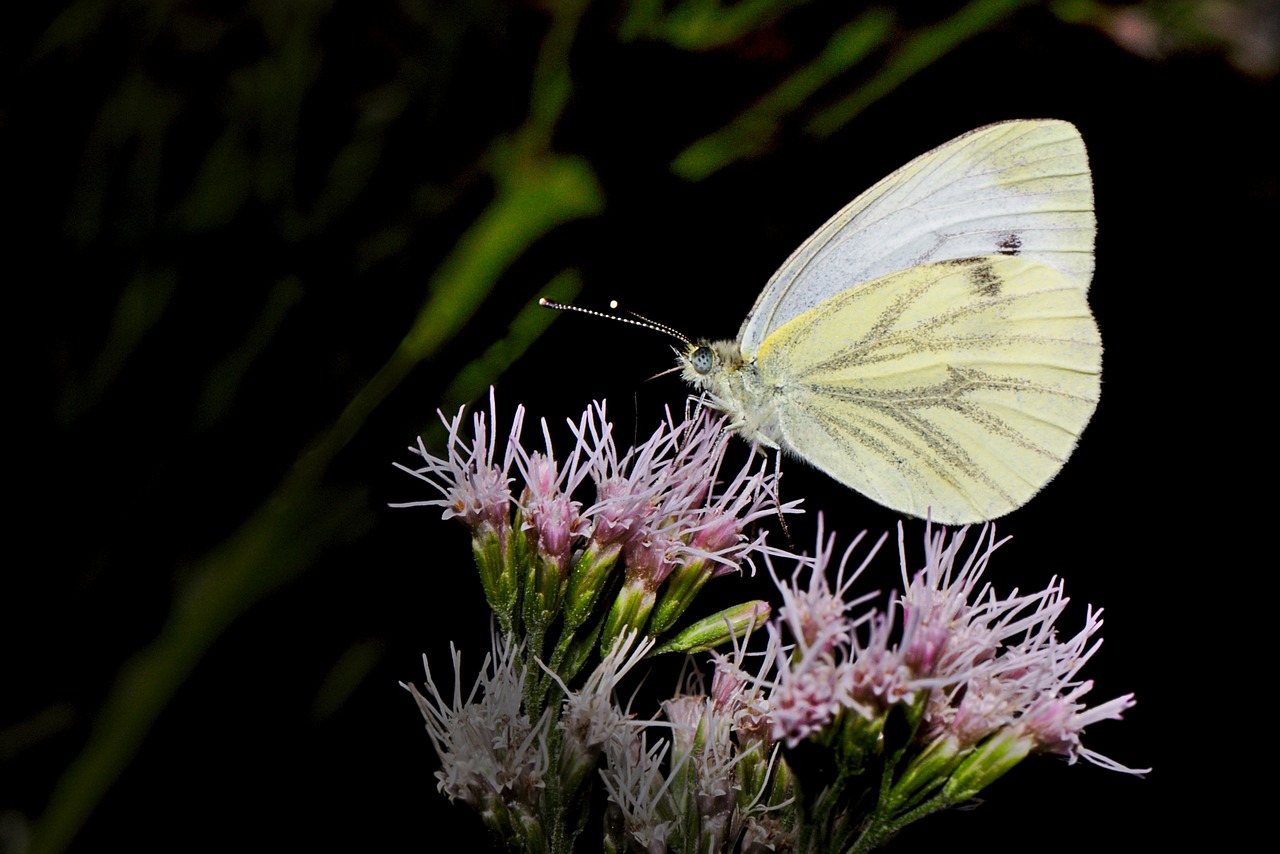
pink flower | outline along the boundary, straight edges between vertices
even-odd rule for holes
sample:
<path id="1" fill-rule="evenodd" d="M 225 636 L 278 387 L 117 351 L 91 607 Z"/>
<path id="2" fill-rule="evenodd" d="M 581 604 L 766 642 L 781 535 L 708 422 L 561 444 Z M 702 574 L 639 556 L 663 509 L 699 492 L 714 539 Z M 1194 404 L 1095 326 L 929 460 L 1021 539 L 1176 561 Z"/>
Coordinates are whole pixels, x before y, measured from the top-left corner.
<path id="1" fill-rule="evenodd" d="M 423 465 L 414 470 L 396 462 L 395 466 L 419 478 L 441 493 L 442 498 L 391 505 L 395 507 L 444 506 L 443 519 L 457 518 L 473 530 L 484 526 L 502 535 L 509 528 L 511 493 L 509 472 L 523 423 L 524 407 L 517 408 L 509 439 L 504 444 L 503 462 L 500 466 L 496 463 L 496 399 L 490 389 L 490 417 L 488 425 L 482 412 L 473 415 L 473 439 L 469 445 L 461 436 L 464 408 L 451 419 L 439 415 L 448 432 L 445 458 L 430 454 L 419 439 L 418 446 L 409 449 L 423 458 Z"/>
<path id="2" fill-rule="evenodd" d="M 635 630 L 654 637 L 669 633 L 706 581 L 750 563 L 754 554 L 781 553 L 766 546 L 763 531 L 747 537 L 746 526 L 777 513 L 797 512 L 798 501 L 777 507 L 775 474 L 769 474 L 767 459 L 751 458 L 730 478 L 720 477 L 730 437 L 719 419 L 706 412 L 679 423 L 669 413 L 645 442 L 619 453 L 602 403 L 592 404 L 569 428 L 574 439 L 567 453 L 556 454 L 547 423 L 542 421 L 543 448 L 531 452 L 521 443 L 524 409 L 518 408 L 499 460 L 496 406 L 491 390 L 489 419 L 480 413 L 473 417 L 474 437 L 469 443 L 462 435 L 463 413 L 442 420 L 449 432 L 444 455 L 436 457 L 419 444 L 422 466 L 407 470 L 439 492 L 439 498 L 394 506 L 438 506 L 470 527 L 482 586 L 505 634 L 519 630 L 522 621 L 533 634 L 535 654 L 542 654 L 542 640 L 560 627 L 568 638 L 589 622 L 609 581 L 622 572 L 623 584 L 612 604 L 600 645 L 604 651 L 624 632 Z M 513 462 L 522 483 L 513 502 Z M 593 484 L 594 498 L 582 495 Z M 571 638 L 560 645 L 567 652 Z"/>

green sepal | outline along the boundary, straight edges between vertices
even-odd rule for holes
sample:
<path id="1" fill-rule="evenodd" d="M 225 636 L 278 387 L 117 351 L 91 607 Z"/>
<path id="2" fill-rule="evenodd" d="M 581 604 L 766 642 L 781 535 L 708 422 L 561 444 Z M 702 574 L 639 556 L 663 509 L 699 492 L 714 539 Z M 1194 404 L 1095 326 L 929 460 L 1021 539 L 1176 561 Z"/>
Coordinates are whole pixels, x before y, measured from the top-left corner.
<path id="1" fill-rule="evenodd" d="M 652 634 L 658 635 L 664 632 L 673 625 L 695 599 L 697 594 L 714 573 L 715 565 L 705 560 L 696 559 L 676 569 L 666 580 L 661 598 L 654 609 L 651 626 Z"/>
<path id="2" fill-rule="evenodd" d="M 607 616 L 600 644 L 601 655 L 606 655 L 619 637 L 633 630 L 643 634 L 644 627 L 652 610 L 656 596 L 655 592 L 648 588 L 648 580 L 644 578 L 629 580 L 619 592 Z"/>
<path id="3" fill-rule="evenodd" d="M 974 797 L 982 790 L 1026 758 L 1035 744 L 1034 739 L 1030 736 L 1005 728 L 991 736 L 971 753 L 953 773 L 943 789 L 942 795 L 952 803 L 958 803 Z"/>
<path id="4" fill-rule="evenodd" d="M 902 810 L 913 806 L 936 789 L 944 785 L 949 777 L 971 751 L 961 748 L 957 739 L 950 734 L 937 739 L 912 759 L 885 798 L 886 813 L 894 816 Z"/>
<path id="5" fill-rule="evenodd" d="M 883 751 L 883 734 L 886 717 L 882 713 L 869 719 L 855 709 L 847 708 L 840 711 L 830 730 L 834 735 L 830 745 L 837 751 L 837 761 L 841 768 L 843 774 L 850 775 L 860 773 L 867 761 L 867 756 L 879 756 Z"/>
<path id="6" fill-rule="evenodd" d="M 593 541 L 578 559 L 569 575 L 564 594 L 564 623 L 567 631 L 571 632 L 588 621 L 602 592 L 607 587 L 622 550 L 620 543 L 602 547 Z"/>
<path id="7" fill-rule="evenodd" d="M 526 626 L 530 631 L 542 635 L 559 614 L 564 593 L 566 580 L 559 562 L 531 548 L 526 577 L 523 612 Z"/>
<path id="8" fill-rule="evenodd" d="M 513 626 L 514 613 L 519 599 L 520 591 L 518 566 L 522 558 L 522 550 L 519 544 L 523 538 L 512 531 L 500 532 L 489 525 L 482 525 L 475 530 L 472 541 L 472 550 L 487 603 L 498 619 L 504 633 L 509 636 Z"/>

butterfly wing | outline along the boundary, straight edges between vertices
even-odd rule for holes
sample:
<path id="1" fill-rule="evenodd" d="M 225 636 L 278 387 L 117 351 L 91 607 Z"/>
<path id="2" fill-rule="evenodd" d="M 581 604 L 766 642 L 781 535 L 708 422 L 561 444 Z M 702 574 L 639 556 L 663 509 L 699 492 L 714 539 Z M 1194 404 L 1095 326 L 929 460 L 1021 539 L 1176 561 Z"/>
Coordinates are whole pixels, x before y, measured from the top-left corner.
<path id="1" fill-rule="evenodd" d="M 1062 272 L 1023 257 L 993 256 L 929 264 L 885 276 L 844 291 L 782 325 L 761 345 L 755 366 L 777 417 L 783 447 L 890 509 L 922 517 L 930 507 L 934 521 L 953 524 L 996 518 L 1025 503 L 1060 470 L 1096 407 L 1100 385 L 1101 340 L 1082 289 Z"/>
<path id="2" fill-rule="evenodd" d="M 1060 120 L 1019 120 L 988 125 L 965 134 L 913 160 L 861 194 L 805 241 L 770 279 L 738 335 L 743 354 L 749 358 L 776 329 L 858 283 L 931 262 L 991 255 L 1007 255 L 1030 259 L 1053 268 L 1086 291 L 1092 275 L 1095 225 L 1091 179 L 1084 144 L 1073 125 Z"/>

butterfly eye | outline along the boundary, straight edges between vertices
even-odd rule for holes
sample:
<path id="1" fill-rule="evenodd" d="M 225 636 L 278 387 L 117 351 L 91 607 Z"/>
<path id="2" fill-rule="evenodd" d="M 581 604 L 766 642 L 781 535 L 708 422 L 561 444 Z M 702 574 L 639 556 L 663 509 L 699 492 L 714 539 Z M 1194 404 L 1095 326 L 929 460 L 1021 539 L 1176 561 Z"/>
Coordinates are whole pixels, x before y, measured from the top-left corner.
<path id="1" fill-rule="evenodd" d="M 688 358 L 690 363 L 698 374 L 704 375 L 710 372 L 713 366 L 714 358 L 711 348 L 705 345 L 699 345 L 689 354 Z"/>

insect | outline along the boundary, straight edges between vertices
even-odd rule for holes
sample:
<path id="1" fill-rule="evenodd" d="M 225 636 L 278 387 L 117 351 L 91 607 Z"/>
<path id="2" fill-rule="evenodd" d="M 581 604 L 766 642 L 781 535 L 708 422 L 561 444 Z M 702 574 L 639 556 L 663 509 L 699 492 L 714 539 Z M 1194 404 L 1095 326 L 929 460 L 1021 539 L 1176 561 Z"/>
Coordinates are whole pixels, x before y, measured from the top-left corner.
<path id="1" fill-rule="evenodd" d="M 729 415 L 729 427 L 753 443 L 798 457 L 886 507 L 951 525 L 994 519 L 1022 506 L 1060 471 L 1098 405 L 1102 343 L 1087 301 L 1095 231 L 1091 177 L 1083 141 L 1073 125 L 1060 120 L 1017 120 L 980 127 L 914 159 L 854 199 L 797 248 L 765 286 L 734 341 L 688 341 L 679 356 L 679 369 L 708 405 Z"/>

